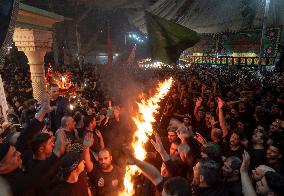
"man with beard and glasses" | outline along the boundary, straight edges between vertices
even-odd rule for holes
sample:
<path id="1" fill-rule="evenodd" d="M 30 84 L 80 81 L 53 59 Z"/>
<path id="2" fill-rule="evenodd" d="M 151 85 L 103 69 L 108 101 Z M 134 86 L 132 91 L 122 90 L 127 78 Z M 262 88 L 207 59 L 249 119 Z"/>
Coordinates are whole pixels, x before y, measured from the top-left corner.
<path id="1" fill-rule="evenodd" d="M 222 172 L 225 182 L 225 187 L 227 190 L 229 195 L 232 196 L 243 196 L 241 187 L 242 188 L 239 170 L 240 170 L 241 164 L 242 163 L 240 159 L 237 157 L 231 156 L 233 157 L 228 157 L 224 162 L 224 164 L 222 168 Z"/>
<path id="2" fill-rule="evenodd" d="M 104 149 L 100 151 L 98 156 L 99 160 L 99 167 L 95 167 L 90 174 L 90 180 L 96 194 L 94 195 L 99 196 L 115 196 L 119 195 L 119 192 L 122 191 L 123 185 L 123 175 L 121 170 L 116 166 L 112 164 L 112 158 L 110 150 L 106 149 Z"/>

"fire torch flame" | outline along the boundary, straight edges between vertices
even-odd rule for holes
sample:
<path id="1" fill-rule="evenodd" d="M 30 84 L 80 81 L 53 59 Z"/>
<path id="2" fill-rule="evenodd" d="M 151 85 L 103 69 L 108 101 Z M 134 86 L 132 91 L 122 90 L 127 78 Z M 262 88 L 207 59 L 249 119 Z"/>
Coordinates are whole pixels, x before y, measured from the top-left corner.
<path id="1" fill-rule="evenodd" d="M 159 85 L 157 89 L 157 93 L 152 97 L 147 100 L 142 99 L 140 103 L 137 103 L 139 108 L 139 112 L 133 119 L 137 127 L 137 129 L 134 134 L 133 139 L 132 146 L 134 150 L 134 156 L 138 159 L 143 161 L 146 157 L 146 152 L 144 148 L 145 143 L 150 139 L 148 137 L 152 135 L 153 131 L 152 123 L 156 121 L 154 115 L 157 113 L 160 106 L 158 104 L 164 97 L 170 89 L 173 82 L 173 78 L 169 78 L 169 79 L 164 81 L 163 83 L 159 83 Z M 141 173 L 140 169 L 134 165 L 128 165 L 126 168 L 126 173 L 124 179 L 124 194 L 120 195 L 129 196 L 134 195 L 134 188 L 133 184 L 132 177 Z"/>

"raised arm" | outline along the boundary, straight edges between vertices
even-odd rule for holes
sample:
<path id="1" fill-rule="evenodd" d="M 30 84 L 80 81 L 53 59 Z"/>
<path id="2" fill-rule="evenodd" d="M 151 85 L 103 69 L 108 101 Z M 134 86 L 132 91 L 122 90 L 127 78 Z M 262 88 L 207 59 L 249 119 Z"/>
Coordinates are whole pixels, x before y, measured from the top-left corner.
<path id="1" fill-rule="evenodd" d="M 204 99 L 206 87 L 206 86 L 203 82 L 201 89 L 201 98 Z"/>
<path id="2" fill-rule="evenodd" d="M 95 131 L 95 132 L 99 139 L 99 143 L 100 149 L 104 149 L 105 147 L 104 140 L 102 135 L 100 131 L 98 130 Z"/>
<path id="3" fill-rule="evenodd" d="M 240 170 L 241 177 L 242 189 L 244 196 L 257 196 L 250 178 L 248 172 L 250 161 L 250 157 L 248 153 L 249 152 L 244 151 L 243 156 L 243 161 Z"/>
<path id="4" fill-rule="evenodd" d="M 91 172 L 93 169 L 93 162 L 91 161 L 90 152 L 90 148 L 93 144 L 94 140 L 93 135 L 92 133 L 87 133 L 84 138 L 83 145 L 84 148 L 83 153 L 83 157 L 85 161 L 85 165 L 87 170 L 87 172 Z"/>
<path id="5" fill-rule="evenodd" d="M 22 153 L 26 150 L 28 143 L 29 145 L 35 134 L 37 134 L 43 127 L 43 126 L 42 122 L 45 116 L 50 110 L 50 104 L 48 95 L 47 94 L 43 96 L 43 100 L 41 102 L 41 109 L 35 114 L 35 118 L 32 120 L 31 120 L 30 124 L 26 127 L 24 129 L 21 133 L 19 137 L 15 146 L 16 146 L 16 149 Z"/>
<path id="6" fill-rule="evenodd" d="M 194 116 L 198 122 L 199 121 L 202 119 L 199 118 L 198 111 L 201 106 L 202 100 L 202 99 L 203 98 L 199 97 L 195 104 L 194 112 Z"/>
<path id="7" fill-rule="evenodd" d="M 135 165 L 141 169 L 143 175 L 147 178 L 156 186 L 160 184 L 163 180 L 163 178 L 160 173 L 157 169 L 157 168 L 150 164 L 146 162 L 138 160 L 139 159 L 133 158 L 132 159 L 132 164 Z"/>
<path id="8" fill-rule="evenodd" d="M 212 84 L 213 90 L 212 95 L 215 96 L 216 94 L 217 85 L 216 81 L 213 81 Z"/>
<path id="9" fill-rule="evenodd" d="M 159 135 L 157 134 L 159 133 L 154 132 L 156 141 L 155 142 L 152 138 L 151 141 L 152 144 L 156 150 L 161 156 L 163 161 L 166 162 L 170 160 L 170 157 L 164 148 L 161 140 Z"/>
<path id="10" fill-rule="evenodd" d="M 228 133 L 228 129 L 226 121 L 224 115 L 223 111 L 224 101 L 220 98 L 217 99 L 218 105 L 218 116 L 220 124 L 221 129 L 223 133 L 223 137 L 226 137 Z"/>

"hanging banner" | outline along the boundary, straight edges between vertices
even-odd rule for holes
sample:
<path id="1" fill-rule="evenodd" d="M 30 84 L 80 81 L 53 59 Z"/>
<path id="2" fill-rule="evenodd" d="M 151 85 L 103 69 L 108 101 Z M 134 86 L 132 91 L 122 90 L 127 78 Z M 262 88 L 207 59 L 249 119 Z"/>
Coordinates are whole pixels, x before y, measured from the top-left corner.
<path id="1" fill-rule="evenodd" d="M 245 30 L 237 32 L 226 32 L 218 34 L 200 34 L 200 41 L 194 46 L 188 49 L 184 53 L 185 56 L 191 56 L 200 55 L 207 56 L 214 56 L 218 53 L 218 56 L 232 56 L 234 53 L 234 57 L 256 57 L 259 53 L 260 46 L 261 40 L 261 29 L 256 29 L 254 30 Z M 280 50 L 279 46 L 281 39 L 281 27 L 276 27 L 274 28 L 268 28 L 264 37 L 263 46 L 262 57 L 275 57 Z"/>
<path id="2" fill-rule="evenodd" d="M 231 55 L 234 53 L 245 53 L 258 55 L 259 53 L 261 41 L 261 30 L 255 30 L 247 31 L 243 31 L 232 33 L 223 33 L 219 35 L 218 54 L 219 55 L 227 55 L 225 56 Z M 268 28 L 264 37 L 263 46 L 262 56 L 265 57 L 276 57 L 277 53 L 279 52 L 279 48 L 281 33 L 281 29 L 279 28 Z"/>
<path id="3" fill-rule="evenodd" d="M 19 4 L 19 0 L 1 0 L 0 7 L 0 67 L 4 66 L 3 65 L 8 46 L 10 46 L 12 39 L 12 35 L 13 35 L 16 18 L 18 12 Z"/>
<path id="4" fill-rule="evenodd" d="M 4 88 L 4 87 L 1 75 L 0 76 L 0 105 L 2 116 L 4 117 L 5 121 L 8 121 L 7 115 L 8 105 L 6 99 Z"/>

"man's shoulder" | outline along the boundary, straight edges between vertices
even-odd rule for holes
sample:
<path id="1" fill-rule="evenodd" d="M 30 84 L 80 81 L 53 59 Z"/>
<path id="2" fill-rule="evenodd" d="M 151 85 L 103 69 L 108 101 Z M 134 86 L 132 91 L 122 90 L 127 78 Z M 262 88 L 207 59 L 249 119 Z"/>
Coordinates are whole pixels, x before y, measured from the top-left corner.
<path id="1" fill-rule="evenodd" d="M 61 183 L 59 184 L 52 189 L 49 195 L 52 196 L 59 196 L 63 195 L 61 196 L 69 195 L 70 193 L 70 187 L 69 189 L 70 185 L 69 187 L 66 183 Z"/>

